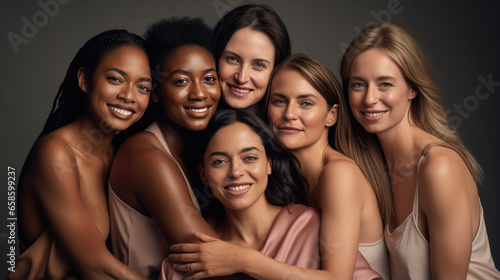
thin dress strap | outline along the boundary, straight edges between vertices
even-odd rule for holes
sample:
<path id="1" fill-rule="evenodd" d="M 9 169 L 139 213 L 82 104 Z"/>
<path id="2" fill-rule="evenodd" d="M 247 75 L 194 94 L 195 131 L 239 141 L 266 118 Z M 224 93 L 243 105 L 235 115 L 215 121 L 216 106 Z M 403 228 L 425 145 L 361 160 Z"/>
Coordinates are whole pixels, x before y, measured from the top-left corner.
<path id="1" fill-rule="evenodd" d="M 429 149 L 435 146 L 441 146 L 447 148 L 448 148 L 454 151 L 461 157 L 468 168 L 473 177 L 474 178 L 475 178 L 473 169 L 467 157 L 462 151 L 451 145 L 445 142 L 441 143 L 437 142 L 433 142 L 428 144 L 423 148 L 419 161 L 417 169 L 416 187 L 415 190 L 413 206 L 413 212 L 415 213 L 416 221 L 418 221 L 418 179 L 419 169 L 422 161 L 424 157 Z"/>

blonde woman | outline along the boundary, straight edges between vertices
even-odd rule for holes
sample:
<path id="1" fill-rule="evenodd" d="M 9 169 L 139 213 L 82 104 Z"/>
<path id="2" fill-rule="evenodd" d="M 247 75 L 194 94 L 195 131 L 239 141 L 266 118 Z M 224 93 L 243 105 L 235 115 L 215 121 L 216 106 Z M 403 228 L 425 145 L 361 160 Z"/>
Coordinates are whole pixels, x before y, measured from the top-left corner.
<path id="1" fill-rule="evenodd" d="M 376 180 L 388 190 L 392 190 L 393 206 L 389 201 L 383 206 L 390 217 L 385 229 L 385 238 L 390 254 L 392 279 L 500 279 L 500 274 L 495 268 L 491 255 L 481 206 L 475 181 L 481 176 L 481 168 L 459 141 L 457 134 L 448 126 L 438 92 L 431 76 L 429 64 L 414 38 L 400 27 L 389 23 L 378 26 L 367 27 L 354 38 L 343 57 L 341 65 L 342 80 L 350 107 L 350 114 L 353 124 L 352 142 L 357 143 L 355 161 L 372 165 L 371 180 Z M 385 175 L 389 173 L 390 183 Z"/>

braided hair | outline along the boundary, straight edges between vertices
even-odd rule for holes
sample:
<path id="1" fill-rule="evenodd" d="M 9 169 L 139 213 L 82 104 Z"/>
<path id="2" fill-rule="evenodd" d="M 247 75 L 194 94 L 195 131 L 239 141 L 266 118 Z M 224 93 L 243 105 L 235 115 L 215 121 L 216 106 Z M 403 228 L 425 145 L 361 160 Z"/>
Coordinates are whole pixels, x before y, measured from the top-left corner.
<path id="1" fill-rule="evenodd" d="M 105 31 L 93 37 L 84 44 L 73 59 L 66 73 L 64 80 L 60 86 L 52 107 L 51 111 L 42 131 L 38 138 L 39 138 L 79 118 L 87 107 L 82 104 L 86 104 L 86 95 L 79 86 L 78 81 L 78 69 L 83 68 L 86 79 L 90 80 L 92 77 L 96 68 L 104 56 L 116 48 L 127 45 L 131 45 L 136 46 L 145 51 L 144 40 L 139 36 L 124 30 L 111 30 Z"/>

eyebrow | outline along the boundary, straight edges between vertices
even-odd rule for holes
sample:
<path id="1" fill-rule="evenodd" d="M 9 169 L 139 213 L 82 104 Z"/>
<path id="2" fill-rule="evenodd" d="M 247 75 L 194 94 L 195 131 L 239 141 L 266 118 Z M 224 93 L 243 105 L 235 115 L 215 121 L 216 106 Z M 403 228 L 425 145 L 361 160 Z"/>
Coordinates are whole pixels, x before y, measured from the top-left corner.
<path id="1" fill-rule="evenodd" d="M 111 68 L 110 68 L 105 71 L 106 72 L 110 71 L 114 71 L 125 77 L 128 77 L 128 74 L 124 71 L 118 68 L 113 68 L 115 67 Z M 143 82 L 152 82 L 152 79 L 148 77 L 142 77 L 138 79 L 140 80 L 138 81 Z"/>
<path id="2" fill-rule="evenodd" d="M 225 55 L 229 54 L 235 56 L 239 58 L 241 58 L 241 56 L 236 53 L 235 53 L 231 51 L 225 51 L 224 50 L 223 55 Z M 256 61 L 263 62 L 271 64 L 271 62 L 266 59 L 260 58 L 258 58 L 251 61 Z"/>
<path id="3" fill-rule="evenodd" d="M 122 75 L 127 77 L 129 75 L 126 72 L 120 69 L 116 68 L 110 68 L 105 71 L 105 72 L 109 71 L 113 71 L 117 72 Z"/>
<path id="4" fill-rule="evenodd" d="M 248 152 L 254 150 L 261 151 L 256 147 L 246 147 L 248 148 L 244 148 L 239 152 L 240 154 L 243 153 Z M 229 157 L 229 155 L 227 153 L 223 152 L 213 152 L 207 157 L 211 158 L 210 157 L 218 155 L 223 156 Z"/>
<path id="5" fill-rule="evenodd" d="M 392 76 L 381 76 L 376 78 L 377 81 L 384 80 L 396 80 L 396 78 Z M 364 79 L 360 77 L 356 76 L 352 76 L 348 79 L 353 80 L 359 80 L 364 81 Z"/>
<path id="6" fill-rule="evenodd" d="M 187 74 L 185 75 L 191 74 L 191 72 L 187 70 L 179 69 L 177 70 L 175 70 L 169 74 L 171 75 L 179 73 L 180 74 Z M 205 74 L 211 72 L 216 72 L 216 69 L 214 68 L 209 68 L 203 71 Z"/>
<path id="7" fill-rule="evenodd" d="M 298 96 L 297 95 L 297 99 L 309 98 L 313 97 L 311 98 L 319 99 L 318 97 L 313 94 L 302 94 Z M 271 96 L 276 96 L 286 99 L 288 99 L 288 97 L 282 94 L 278 93 L 272 93 Z"/>

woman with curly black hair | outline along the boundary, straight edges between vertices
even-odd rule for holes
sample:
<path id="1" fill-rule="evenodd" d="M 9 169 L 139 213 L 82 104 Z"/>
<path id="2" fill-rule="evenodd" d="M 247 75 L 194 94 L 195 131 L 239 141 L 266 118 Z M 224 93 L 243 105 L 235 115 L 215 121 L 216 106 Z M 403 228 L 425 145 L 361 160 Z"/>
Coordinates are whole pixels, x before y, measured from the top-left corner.
<path id="1" fill-rule="evenodd" d="M 114 255 L 126 264 L 149 278 L 157 277 L 162 262 L 170 251 L 169 244 L 192 241 L 191 230 L 196 229 L 216 237 L 212 229 L 200 214 L 200 207 L 194 195 L 191 185 L 195 185 L 189 178 L 186 156 L 186 148 L 187 142 L 197 137 L 197 132 L 203 130 L 216 110 L 220 94 L 220 89 L 211 47 L 213 38 L 211 29 L 200 19 L 173 19 L 160 21 L 150 26 L 145 35 L 147 50 L 156 84 L 151 97 L 153 102 L 147 116 L 142 122 L 143 126 L 149 125 L 145 130 L 130 137 L 120 147 L 112 165 L 109 182 L 109 197 L 111 228 L 110 238 Z"/>

